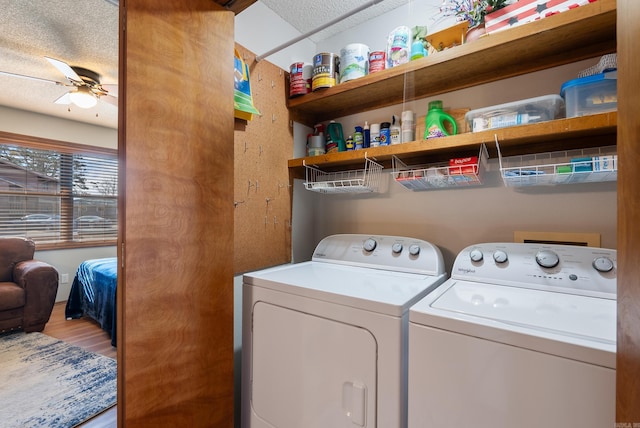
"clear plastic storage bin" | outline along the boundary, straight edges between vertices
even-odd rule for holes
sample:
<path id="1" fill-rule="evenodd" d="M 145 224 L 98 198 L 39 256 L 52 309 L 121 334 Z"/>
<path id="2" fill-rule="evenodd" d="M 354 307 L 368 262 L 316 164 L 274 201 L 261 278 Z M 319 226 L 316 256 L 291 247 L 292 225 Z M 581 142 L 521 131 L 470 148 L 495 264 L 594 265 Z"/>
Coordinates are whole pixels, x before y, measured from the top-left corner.
<path id="1" fill-rule="evenodd" d="M 563 118 L 565 114 L 564 100 L 560 95 L 553 94 L 488 107 L 479 109 L 472 110 L 466 113 L 465 120 L 472 132 L 540 122 Z"/>

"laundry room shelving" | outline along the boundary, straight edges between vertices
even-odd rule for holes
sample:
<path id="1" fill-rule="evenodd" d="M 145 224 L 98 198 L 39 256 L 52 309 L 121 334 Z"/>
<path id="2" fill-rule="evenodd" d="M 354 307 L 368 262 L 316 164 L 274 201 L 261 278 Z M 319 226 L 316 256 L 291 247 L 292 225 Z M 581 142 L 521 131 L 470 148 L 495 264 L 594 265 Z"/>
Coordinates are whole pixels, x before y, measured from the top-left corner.
<path id="1" fill-rule="evenodd" d="M 451 167 L 450 162 L 421 165 L 408 165 L 394 155 L 392 160 L 393 170 L 391 173 L 395 182 L 410 190 L 416 191 L 449 188 L 474 186 L 483 184 L 483 175 L 485 170 L 488 157 L 486 146 L 482 144 L 476 158 L 477 161 L 473 164 L 457 165 Z"/>
<path id="2" fill-rule="evenodd" d="M 291 119 L 310 126 L 328 120 L 504 79 L 616 52 L 616 0 L 598 0 L 571 10 L 514 28 L 494 33 L 473 42 L 446 50 L 405 64 L 299 97 L 289 99 L 288 104 Z M 496 135 L 501 144 L 502 154 L 506 156 L 583 147 L 616 145 L 617 113 L 611 112 L 499 129 L 366 149 L 367 156 L 386 168 L 391 167 L 394 155 L 408 164 L 441 162 L 452 157 L 470 156 L 477 151 L 480 144 L 494 143 Z M 321 170 L 353 169 L 362 165 L 365 157 L 364 149 L 288 160 L 290 178 L 305 178 L 306 166 L 312 164 Z"/>
<path id="3" fill-rule="evenodd" d="M 369 193 L 378 191 L 381 183 L 381 174 L 383 166 L 365 156 L 365 163 L 363 169 L 344 170 L 329 172 L 324 171 L 314 166 L 305 165 L 306 173 L 306 179 L 304 185 L 307 190 L 323 193 Z"/>
<path id="4" fill-rule="evenodd" d="M 613 181 L 617 181 L 617 157 L 616 146 L 550 152 L 502 158 L 499 143 L 496 143 L 498 152 L 501 176 L 506 187 L 516 187 L 552 185 Z"/>

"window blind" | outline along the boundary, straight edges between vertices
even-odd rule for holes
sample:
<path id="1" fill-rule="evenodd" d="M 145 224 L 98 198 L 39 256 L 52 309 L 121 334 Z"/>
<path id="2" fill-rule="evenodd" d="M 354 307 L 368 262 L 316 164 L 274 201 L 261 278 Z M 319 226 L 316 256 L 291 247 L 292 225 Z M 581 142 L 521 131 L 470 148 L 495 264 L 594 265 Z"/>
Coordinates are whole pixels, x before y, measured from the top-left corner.
<path id="1" fill-rule="evenodd" d="M 117 237 L 117 219 L 118 161 L 115 151 L 53 141 L 49 145 L 43 138 L 30 142 L 26 137 L 16 138 L 4 136 L 0 141 L 0 236 L 28 236 L 37 242 L 39 248 L 49 246 L 69 246 L 75 244 L 115 244 Z"/>

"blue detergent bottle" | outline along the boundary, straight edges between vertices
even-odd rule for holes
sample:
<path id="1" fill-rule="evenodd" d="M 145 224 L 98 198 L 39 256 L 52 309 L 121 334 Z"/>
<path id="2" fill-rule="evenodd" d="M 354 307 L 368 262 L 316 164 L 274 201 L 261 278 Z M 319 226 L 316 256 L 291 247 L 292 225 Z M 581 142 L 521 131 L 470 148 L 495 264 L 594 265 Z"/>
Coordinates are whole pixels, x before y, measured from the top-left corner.
<path id="1" fill-rule="evenodd" d="M 428 112 L 425 119 L 425 128 L 424 139 L 442 137 L 457 134 L 457 125 L 454 118 L 450 115 L 443 111 L 443 104 L 441 100 L 430 101 L 428 108 Z M 446 122 L 450 124 L 452 131 L 450 135 L 445 126 Z"/>

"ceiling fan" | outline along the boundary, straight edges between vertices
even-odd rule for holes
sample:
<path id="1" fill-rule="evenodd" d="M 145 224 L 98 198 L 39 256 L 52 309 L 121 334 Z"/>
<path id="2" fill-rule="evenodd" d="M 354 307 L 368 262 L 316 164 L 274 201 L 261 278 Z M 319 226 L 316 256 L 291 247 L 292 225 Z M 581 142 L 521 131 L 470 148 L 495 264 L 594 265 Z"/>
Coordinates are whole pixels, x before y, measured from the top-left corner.
<path id="1" fill-rule="evenodd" d="M 57 104 L 63 104 L 67 105 L 72 103 L 81 108 L 90 108 L 96 105 L 99 99 L 113 105 L 117 106 L 117 85 L 113 84 L 102 84 L 98 73 L 81 67 L 71 66 L 64 62 L 56 59 L 44 56 L 45 58 L 65 76 L 67 81 L 63 82 L 8 72 L 0 71 L 0 74 L 27 79 L 50 83 L 62 86 L 73 88 L 53 102 Z"/>

